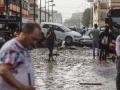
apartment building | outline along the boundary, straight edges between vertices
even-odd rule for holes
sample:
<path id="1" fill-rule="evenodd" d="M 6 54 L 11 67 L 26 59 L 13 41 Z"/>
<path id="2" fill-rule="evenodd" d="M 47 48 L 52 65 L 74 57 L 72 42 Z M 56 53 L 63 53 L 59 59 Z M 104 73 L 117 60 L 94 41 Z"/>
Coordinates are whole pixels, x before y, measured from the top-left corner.
<path id="1" fill-rule="evenodd" d="M 20 0 L 0 0 L 0 24 L 5 24 L 7 19 L 10 19 L 11 21 L 12 22 L 9 21 L 8 23 L 19 23 L 20 17 Z M 21 0 L 22 6 L 22 13 L 21 11 L 22 15 L 22 19 L 23 23 L 28 21 L 28 17 L 27 19 L 28 15 L 28 13 L 29 9 L 28 11 L 29 4 L 28 0 Z M 10 18 L 7 18 L 8 17 Z M 13 22 L 12 21 L 13 19 Z M 16 22 L 15 21 L 16 19 Z"/>
<path id="2" fill-rule="evenodd" d="M 38 5 L 37 4 L 38 0 L 28 0 L 29 4 L 29 17 L 28 15 L 29 20 L 34 21 L 34 16 L 37 21 L 38 17 Z"/>
<path id="3" fill-rule="evenodd" d="M 98 24 L 100 26 L 104 26 L 105 24 L 105 19 L 107 16 L 108 11 L 112 8 L 115 7 L 119 7 L 120 5 L 120 0 L 89 0 L 87 1 L 92 2 L 93 8 L 93 24 Z"/>

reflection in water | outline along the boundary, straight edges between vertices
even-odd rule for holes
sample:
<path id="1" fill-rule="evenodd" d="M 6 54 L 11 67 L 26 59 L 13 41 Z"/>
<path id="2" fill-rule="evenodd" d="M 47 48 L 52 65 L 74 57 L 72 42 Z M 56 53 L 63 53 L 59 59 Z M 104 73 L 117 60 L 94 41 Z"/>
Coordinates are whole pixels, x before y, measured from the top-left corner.
<path id="1" fill-rule="evenodd" d="M 47 69 L 46 67 L 47 71 L 46 69 L 47 73 L 48 74 L 52 73 L 53 69 L 53 61 L 48 61 L 47 66 L 46 64 Z"/>
<path id="2" fill-rule="evenodd" d="M 46 83 L 45 81 L 46 86 L 47 87 L 45 88 L 49 90 L 50 88 L 53 89 L 54 87 L 54 79 L 55 81 L 54 76 L 53 74 L 56 61 L 48 61 L 46 64 L 46 78 L 45 79 Z"/>

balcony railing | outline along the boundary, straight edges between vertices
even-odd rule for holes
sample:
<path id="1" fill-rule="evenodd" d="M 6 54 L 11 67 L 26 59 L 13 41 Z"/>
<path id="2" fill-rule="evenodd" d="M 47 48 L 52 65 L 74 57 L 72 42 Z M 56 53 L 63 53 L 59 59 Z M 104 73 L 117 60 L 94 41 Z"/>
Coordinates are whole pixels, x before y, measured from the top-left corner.
<path id="1" fill-rule="evenodd" d="M 99 5 L 100 9 L 105 9 L 109 8 L 109 7 L 108 3 L 102 2 L 100 2 Z"/>

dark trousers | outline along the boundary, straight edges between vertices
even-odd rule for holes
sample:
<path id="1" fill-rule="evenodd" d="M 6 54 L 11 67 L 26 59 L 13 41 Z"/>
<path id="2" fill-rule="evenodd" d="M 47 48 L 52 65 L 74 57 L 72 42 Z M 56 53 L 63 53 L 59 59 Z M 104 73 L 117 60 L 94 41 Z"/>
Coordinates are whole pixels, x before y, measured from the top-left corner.
<path id="1" fill-rule="evenodd" d="M 100 60 L 106 60 L 108 54 L 109 48 L 108 50 L 109 46 L 107 45 L 100 45 Z"/>
<path id="2" fill-rule="evenodd" d="M 49 55 L 49 57 L 52 57 L 53 55 L 54 43 L 50 43 L 52 42 L 48 43 Z"/>

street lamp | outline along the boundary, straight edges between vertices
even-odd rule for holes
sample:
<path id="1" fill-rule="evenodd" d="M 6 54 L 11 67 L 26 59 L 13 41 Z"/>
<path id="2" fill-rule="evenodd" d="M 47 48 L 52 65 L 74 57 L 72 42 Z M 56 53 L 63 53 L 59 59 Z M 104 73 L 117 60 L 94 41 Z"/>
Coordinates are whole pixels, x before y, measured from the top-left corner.
<path id="1" fill-rule="evenodd" d="M 40 1 L 40 24 L 41 22 L 41 10 L 42 12 L 41 7 L 41 0 Z"/>
<path id="2" fill-rule="evenodd" d="M 54 13 L 53 7 L 56 6 L 54 5 L 56 4 L 53 4 L 49 6 L 52 6 L 52 21 L 53 23 Z"/>
<path id="3" fill-rule="evenodd" d="M 22 29 L 22 0 L 19 1 L 20 5 L 20 32 Z"/>
<path id="4" fill-rule="evenodd" d="M 8 19 L 9 16 L 9 1 L 7 0 L 5 0 L 6 8 L 6 15 Z"/>
<path id="5" fill-rule="evenodd" d="M 46 15 L 46 10 L 47 12 L 46 7 L 46 3 L 48 2 L 45 0 L 45 21 L 46 23 L 46 18 L 47 16 Z"/>
<path id="6" fill-rule="evenodd" d="M 52 2 L 54 2 L 54 0 L 50 0 L 52 1 L 48 1 L 48 23 L 49 21 L 50 14 L 49 11 L 49 5 L 50 7 L 49 3 Z"/>
<path id="7" fill-rule="evenodd" d="M 34 6 L 33 4 L 34 8 L 34 16 L 33 17 L 35 22 L 36 20 L 36 0 L 34 0 Z"/>

